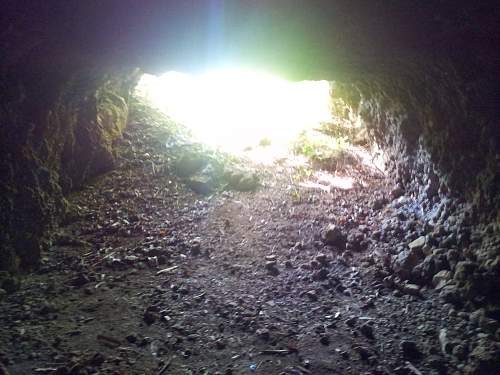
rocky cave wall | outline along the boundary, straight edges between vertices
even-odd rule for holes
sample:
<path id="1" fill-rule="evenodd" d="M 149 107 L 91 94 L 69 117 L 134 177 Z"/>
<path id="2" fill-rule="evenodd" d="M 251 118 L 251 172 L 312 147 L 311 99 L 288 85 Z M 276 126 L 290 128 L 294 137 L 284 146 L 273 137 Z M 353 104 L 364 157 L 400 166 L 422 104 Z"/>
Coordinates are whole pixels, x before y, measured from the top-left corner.
<path id="1" fill-rule="evenodd" d="M 2 178 L 0 186 L 0 270 L 30 269 L 36 266 L 39 260 L 41 248 L 48 245 L 47 232 L 69 211 L 63 195 L 78 187 L 90 178 L 113 168 L 115 161 L 113 142 L 119 137 L 127 122 L 128 109 L 127 105 L 129 94 L 135 83 L 135 71 L 109 71 L 101 67 L 95 68 L 72 61 L 46 61 L 34 57 L 29 63 L 13 66 L 1 72 L 0 106 L 0 174 Z"/>
<path id="2" fill-rule="evenodd" d="M 488 72 L 482 71 L 471 76 L 471 66 L 466 72 L 458 70 L 456 65 L 446 60 L 431 64 L 423 61 L 418 64 L 403 63 L 391 66 L 377 72 L 363 73 L 342 78 L 334 83 L 333 96 L 342 98 L 351 108 L 355 115 L 360 117 L 372 141 L 378 144 L 385 154 L 387 170 L 395 186 L 413 197 L 418 203 L 421 217 L 432 222 L 442 221 L 452 213 L 457 204 L 467 205 L 468 222 L 499 222 L 500 198 L 499 192 L 500 178 L 498 163 L 500 159 L 498 127 L 497 88 L 493 72 L 489 72 L 492 79 L 486 79 Z M 442 202 L 449 202 L 446 212 L 439 208 Z"/>

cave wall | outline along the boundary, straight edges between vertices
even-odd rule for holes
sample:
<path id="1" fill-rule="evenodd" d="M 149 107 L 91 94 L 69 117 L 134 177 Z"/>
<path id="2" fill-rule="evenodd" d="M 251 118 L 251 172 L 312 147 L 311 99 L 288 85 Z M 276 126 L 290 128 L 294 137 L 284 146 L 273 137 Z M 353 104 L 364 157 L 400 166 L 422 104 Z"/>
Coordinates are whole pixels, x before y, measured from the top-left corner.
<path id="1" fill-rule="evenodd" d="M 396 185 L 401 187 L 421 204 L 423 215 L 433 220 L 432 214 L 438 213 L 435 209 L 437 204 L 448 198 L 470 204 L 471 221 L 499 221 L 500 197 L 499 193 L 500 177 L 498 166 L 500 137 L 498 132 L 497 83 L 493 72 L 482 71 L 471 77 L 470 70 L 460 71 L 454 63 L 445 60 L 432 63 L 426 62 L 390 65 L 377 72 L 361 73 L 342 78 L 334 84 L 333 95 L 342 98 L 363 121 L 371 138 L 385 153 L 387 171 Z"/>
<path id="2" fill-rule="evenodd" d="M 130 91 L 135 83 L 136 71 L 108 71 L 103 68 L 93 68 L 75 61 L 52 60 L 48 61 L 32 56 L 30 63 L 18 64 L 3 69 L 0 76 L 0 174 L 2 178 L 0 185 L 0 270 L 30 269 L 37 266 L 42 246 L 47 246 L 47 230 L 54 226 L 68 210 L 64 194 L 80 186 L 91 177 L 113 168 L 115 160 L 113 142 L 119 137 L 126 124 L 128 112 L 127 103 Z"/>

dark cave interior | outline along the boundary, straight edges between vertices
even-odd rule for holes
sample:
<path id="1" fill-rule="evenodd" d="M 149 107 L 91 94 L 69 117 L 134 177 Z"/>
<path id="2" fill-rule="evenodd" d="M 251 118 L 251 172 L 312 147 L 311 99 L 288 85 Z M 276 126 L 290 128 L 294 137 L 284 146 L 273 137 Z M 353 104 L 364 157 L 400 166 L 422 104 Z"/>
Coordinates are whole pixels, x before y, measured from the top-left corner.
<path id="1" fill-rule="evenodd" d="M 0 374 L 164 374 L 458 374 L 481 375 L 500 373 L 500 300 L 496 287 L 500 281 L 500 213 L 499 124 L 500 8 L 495 1 L 321 1 L 113 1 L 6 1 L 0 5 L 0 310 Z M 172 134 L 153 125 L 165 120 L 137 103 L 133 92 L 142 75 L 176 70 L 193 74 L 226 63 L 275 72 L 291 81 L 327 80 L 333 93 L 365 127 L 368 141 L 384 153 L 386 175 L 350 192 L 334 192 L 302 202 L 302 191 L 294 190 L 290 209 L 282 218 L 281 195 L 288 187 L 282 165 L 265 173 L 258 190 L 241 188 L 246 177 L 228 177 L 236 192 L 218 191 L 209 196 L 186 191 L 186 176 L 178 175 L 179 149 L 163 150 Z M 172 187 L 160 204 L 155 200 L 166 184 Z M 119 308 L 123 326 L 111 320 Z M 141 254 L 125 255 L 127 243 Z M 293 232 L 286 241 L 274 232 Z M 263 225 L 245 226 L 257 217 Z M 160 158 L 166 171 L 154 167 Z M 123 234 L 116 225 L 130 226 Z"/>

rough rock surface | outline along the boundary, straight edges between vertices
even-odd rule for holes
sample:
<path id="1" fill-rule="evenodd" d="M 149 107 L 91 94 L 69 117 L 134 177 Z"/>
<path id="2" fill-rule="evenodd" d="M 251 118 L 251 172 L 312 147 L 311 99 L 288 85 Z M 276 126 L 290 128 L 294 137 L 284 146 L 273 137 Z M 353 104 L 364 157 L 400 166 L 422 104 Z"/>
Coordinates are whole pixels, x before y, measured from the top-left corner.
<path id="1" fill-rule="evenodd" d="M 120 137 L 127 122 L 129 90 L 135 85 L 132 74 L 108 74 L 103 71 L 66 65 L 48 66 L 35 59 L 32 65 L 8 68 L 0 77 L 3 87 L 1 91 L 0 128 L 0 173 L 2 177 L 0 185 L 0 269 L 15 270 L 19 266 L 25 270 L 37 266 L 41 247 L 44 246 L 44 235 L 68 210 L 63 194 L 81 186 L 88 179 L 113 168 L 115 164 L 114 142 Z"/>

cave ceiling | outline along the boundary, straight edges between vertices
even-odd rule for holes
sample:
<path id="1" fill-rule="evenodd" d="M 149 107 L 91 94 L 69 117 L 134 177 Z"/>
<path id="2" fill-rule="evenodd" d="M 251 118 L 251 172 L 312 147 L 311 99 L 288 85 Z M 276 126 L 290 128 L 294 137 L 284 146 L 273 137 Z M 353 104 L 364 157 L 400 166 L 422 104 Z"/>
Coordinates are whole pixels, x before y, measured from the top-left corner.
<path id="1" fill-rule="evenodd" d="M 292 79 L 329 79 L 332 72 L 355 67 L 362 69 L 423 55 L 432 58 L 442 55 L 457 59 L 493 53 L 492 45 L 498 32 L 498 9 L 492 1 L 365 1 L 266 1 L 262 0 L 248 1 L 128 1 L 17 1 L 8 1 L 2 6 L 0 38 L 3 66 L 17 64 L 26 59 L 51 59 L 71 56 L 80 59 L 138 66 L 151 73 L 173 70 L 194 71 L 220 64 L 236 64 L 275 71 Z"/>

